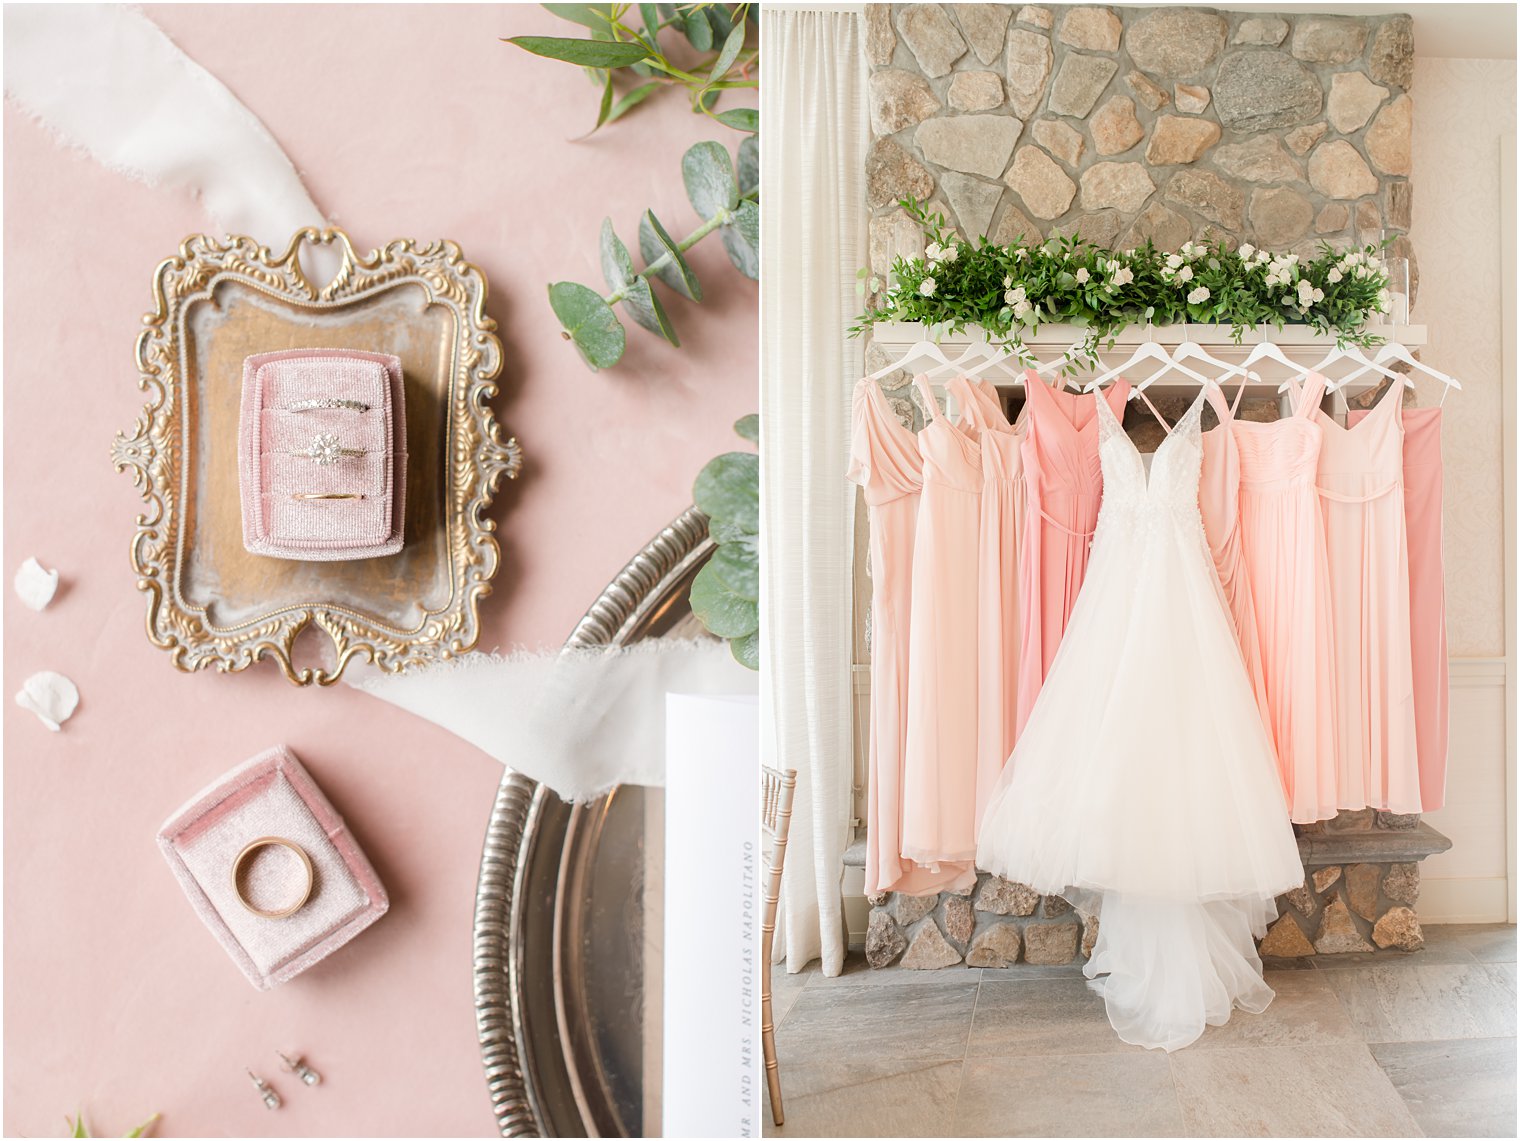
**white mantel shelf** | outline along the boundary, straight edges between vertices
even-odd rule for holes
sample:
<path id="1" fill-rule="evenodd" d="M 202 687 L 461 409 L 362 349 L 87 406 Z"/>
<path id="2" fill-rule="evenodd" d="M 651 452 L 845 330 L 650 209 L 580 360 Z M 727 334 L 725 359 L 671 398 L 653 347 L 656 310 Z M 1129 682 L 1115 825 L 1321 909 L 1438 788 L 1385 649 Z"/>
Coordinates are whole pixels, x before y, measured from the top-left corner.
<path id="1" fill-rule="evenodd" d="M 1270 339 L 1291 359 L 1309 368 L 1335 347 L 1335 339 L 1302 325 L 1286 325 L 1281 331 L 1271 327 L 1245 332 L 1236 344 L 1231 326 L 1211 324 L 1129 325 L 1114 336 L 1114 347 L 1099 354 L 1107 368 L 1121 363 L 1140 343 L 1150 340 L 1170 349 L 1189 339 L 1227 363 L 1240 363 L 1255 345 Z M 872 342 L 896 360 L 928 333 L 952 359 L 974 343 L 989 341 L 984 329 L 972 328 L 953 334 L 914 322 L 884 322 L 871 327 Z M 1085 337 L 1088 331 L 1080 326 L 1046 323 L 1022 341 L 1042 362 L 1051 360 Z M 1369 325 L 1367 330 L 1386 342 L 1397 342 L 1411 349 L 1427 344 L 1426 325 Z M 1022 384 L 1022 366 L 1014 362 L 984 370 L 980 376 L 1004 388 Z M 1183 375 L 1158 379 L 1147 391 L 1159 394 L 1196 393 L 1196 383 Z M 1262 389 L 1286 379 L 1290 372 L 1268 359 L 1253 364 L 1252 370 L 1262 377 Z M 1338 397 L 1357 394 L 1378 386 L 1385 377 L 1370 371 L 1336 392 Z M 1146 362 L 1137 371 L 1147 375 L 1157 367 Z"/>

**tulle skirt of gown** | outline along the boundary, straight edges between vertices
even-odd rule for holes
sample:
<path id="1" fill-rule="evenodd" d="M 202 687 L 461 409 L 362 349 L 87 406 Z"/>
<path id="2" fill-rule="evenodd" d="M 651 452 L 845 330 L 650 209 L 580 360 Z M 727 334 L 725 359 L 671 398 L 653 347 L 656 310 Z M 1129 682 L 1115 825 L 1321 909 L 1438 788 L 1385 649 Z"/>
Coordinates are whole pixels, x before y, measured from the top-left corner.
<path id="1" fill-rule="evenodd" d="M 1223 1024 L 1234 1007 L 1258 1013 L 1272 1000 L 1253 941 L 1276 914 L 1275 896 L 1302 883 L 1303 872 L 1270 746 L 1197 517 L 1145 498 L 1138 505 L 1105 504 L 1086 580 L 1044 687 L 989 804 L 980 832 L 978 865 L 1047 894 L 1062 894 L 1086 915 L 1100 914 L 1099 936 L 1085 972 L 1105 1000 L 1111 1024 L 1125 1042 L 1173 1051 L 1199 1038 L 1206 1024 Z"/>

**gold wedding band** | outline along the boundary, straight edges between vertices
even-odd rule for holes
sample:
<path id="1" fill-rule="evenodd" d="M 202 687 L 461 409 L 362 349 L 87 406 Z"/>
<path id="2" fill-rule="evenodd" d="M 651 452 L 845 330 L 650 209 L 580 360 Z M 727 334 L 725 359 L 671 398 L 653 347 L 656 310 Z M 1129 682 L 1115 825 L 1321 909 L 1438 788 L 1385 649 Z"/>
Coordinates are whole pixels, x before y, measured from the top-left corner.
<path id="1" fill-rule="evenodd" d="M 232 885 L 239 902 L 250 912 L 262 918 L 275 919 L 291 916 L 309 901 L 314 886 L 315 874 L 312 862 L 306 851 L 293 841 L 278 836 L 265 836 L 254 840 L 244 847 L 235 859 L 232 869 Z M 241 877 L 244 865 L 252 855 L 263 848 L 272 846 L 285 847 L 297 854 L 303 864 L 306 876 L 306 883 L 300 898 L 291 906 L 278 910 L 265 910 L 254 905 L 244 894 Z"/>

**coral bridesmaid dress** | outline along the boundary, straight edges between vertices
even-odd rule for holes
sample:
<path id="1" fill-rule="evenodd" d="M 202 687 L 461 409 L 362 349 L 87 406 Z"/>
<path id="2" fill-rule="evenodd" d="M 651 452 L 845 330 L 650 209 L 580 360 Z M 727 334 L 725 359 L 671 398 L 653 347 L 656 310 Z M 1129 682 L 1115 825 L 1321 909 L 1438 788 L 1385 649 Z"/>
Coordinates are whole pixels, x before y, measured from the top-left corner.
<path id="1" fill-rule="evenodd" d="M 1240 521 L 1240 451 L 1232 426 L 1247 384 L 1243 381 L 1232 405 L 1228 403 L 1218 385 L 1207 385 L 1206 396 L 1218 415 L 1218 426 L 1201 433 L 1202 467 L 1199 488 L 1199 504 L 1206 536 L 1251 684 L 1265 722 L 1271 722 L 1265 692 L 1261 654 L 1253 596 L 1246 569 Z"/>
<path id="2" fill-rule="evenodd" d="M 1131 385 L 1122 378 L 1103 392 L 1073 395 L 1049 386 L 1030 369 L 1026 373 L 1025 436 L 1022 451 L 1027 506 L 1023 548 L 1019 553 L 1022 632 L 1017 684 L 1015 734 L 1021 734 L 1056 653 L 1084 577 L 1102 496 L 1102 476 L 1097 435 L 1097 400 L 1107 400 L 1116 418 L 1122 418 Z"/>
<path id="3" fill-rule="evenodd" d="M 1449 669 L 1444 601 L 1441 427 L 1440 407 L 1402 409 L 1404 432 L 1403 458 L 1405 519 L 1408 538 L 1409 577 L 1415 716 L 1422 811 L 1429 812 L 1443 807 L 1448 757 L 1449 701 Z M 1348 426 L 1354 427 L 1369 412 L 1355 409 L 1348 415 Z"/>
<path id="4" fill-rule="evenodd" d="M 1415 723 L 1408 555 L 1403 486 L 1402 384 L 1392 384 L 1368 415 L 1347 428 L 1316 408 L 1314 413 L 1325 436 L 1317 471 L 1329 565 L 1337 721 L 1338 805 L 1342 809 L 1381 808 L 1402 814 L 1422 811 Z"/>
<path id="5" fill-rule="evenodd" d="M 1266 423 L 1232 420 L 1231 429 L 1240 457 L 1239 525 L 1245 574 L 1250 583 L 1260 649 L 1269 728 L 1292 822 L 1311 823 L 1337 814 L 1335 710 L 1329 572 L 1320 501 L 1315 485 L 1324 433 L 1313 416 L 1324 391 L 1324 377 L 1311 373 L 1292 416 Z"/>
<path id="6" fill-rule="evenodd" d="M 982 483 L 980 398 L 967 378 L 957 376 L 946 388 L 964 412 L 958 424 L 940 411 L 925 377 L 915 378 L 930 419 L 918 436 L 923 465 L 923 488 L 914 546 L 910 630 L 908 714 L 901 855 L 933 870 L 958 867 L 958 887 L 974 882 L 978 701 L 978 548 Z"/>
<path id="7" fill-rule="evenodd" d="M 868 509 L 872 589 L 871 612 L 871 695 L 869 717 L 867 843 L 865 881 L 867 893 L 898 891 L 916 895 L 936 893 L 953 885 L 962 875 L 955 868 L 936 873 L 901 859 L 902 791 L 908 686 L 909 628 L 913 546 L 922 480 L 922 464 L 916 435 L 898 419 L 873 379 L 858 382 L 853 401 L 853 433 L 848 478 L 862 486 Z"/>

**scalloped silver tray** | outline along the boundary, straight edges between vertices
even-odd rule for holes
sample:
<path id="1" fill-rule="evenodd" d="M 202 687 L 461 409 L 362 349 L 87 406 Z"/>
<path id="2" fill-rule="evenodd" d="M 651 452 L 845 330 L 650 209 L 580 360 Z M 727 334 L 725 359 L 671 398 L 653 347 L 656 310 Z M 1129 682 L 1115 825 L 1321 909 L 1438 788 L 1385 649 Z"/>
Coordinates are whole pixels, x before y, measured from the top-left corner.
<path id="1" fill-rule="evenodd" d="M 482 853 L 474 922 L 474 983 L 478 1033 L 493 1111 L 502 1136 L 659 1136 L 663 805 L 663 790 L 621 786 L 596 802 L 572 807 L 539 783 L 508 769 L 496 794 Z M 704 515 L 692 508 L 676 519 L 631 560 L 593 605 L 568 639 L 567 646 L 620 646 L 651 637 L 700 635 L 686 599 L 691 580 L 713 552 Z"/>

